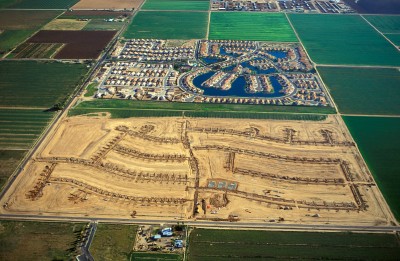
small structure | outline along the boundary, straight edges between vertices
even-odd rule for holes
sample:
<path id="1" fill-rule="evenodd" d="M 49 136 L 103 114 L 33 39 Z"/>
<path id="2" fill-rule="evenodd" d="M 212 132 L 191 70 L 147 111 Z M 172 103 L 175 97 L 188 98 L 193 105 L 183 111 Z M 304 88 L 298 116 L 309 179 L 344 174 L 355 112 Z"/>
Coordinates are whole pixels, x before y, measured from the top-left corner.
<path id="1" fill-rule="evenodd" d="M 175 240 L 174 245 L 175 248 L 183 248 L 183 240 Z"/>

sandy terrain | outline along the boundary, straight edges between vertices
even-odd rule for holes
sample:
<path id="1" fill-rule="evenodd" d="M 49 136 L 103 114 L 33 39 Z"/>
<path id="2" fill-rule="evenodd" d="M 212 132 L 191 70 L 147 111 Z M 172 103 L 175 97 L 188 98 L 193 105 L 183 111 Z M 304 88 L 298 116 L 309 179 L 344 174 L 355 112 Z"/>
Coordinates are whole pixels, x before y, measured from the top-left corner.
<path id="1" fill-rule="evenodd" d="M 144 0 L 112 0 L 114 1 L 106 0 L 81 0 L 75 5 L 70 9 L 76 10 L 83 9 L 97 10 L 108 9 L 119 10 L 128 9 L 132 9 L 132 8 L 136 9 L 140 6 L 143 1 Z"/>
<path id="2" fill-rule="evenodd" d="M 341 119 L 330 115 L 326 121 L 318 122 L 264 120 L 153 118 L 110 119 L 106 117 L 80 117 L 66 118 L 47 138 L 3 199 L 1 212 L 6 213 L 128 218 L 134 210 L 137 218 L 166 219 L 233 220 L 263 222 L 313 223 L 376 225 L 389 224 L 392 219 L 390 212 Z"/>

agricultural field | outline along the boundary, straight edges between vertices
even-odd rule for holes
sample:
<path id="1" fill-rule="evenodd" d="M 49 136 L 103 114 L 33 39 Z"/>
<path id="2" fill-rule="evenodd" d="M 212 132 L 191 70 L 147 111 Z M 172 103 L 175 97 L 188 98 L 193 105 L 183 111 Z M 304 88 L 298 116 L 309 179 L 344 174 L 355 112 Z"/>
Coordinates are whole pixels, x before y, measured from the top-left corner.
<path id="1" fill-rule="evenodd" d="M 84 28 L 88 23 L 88 21 L 82 21 L 70 19 L 55 19 L 46 25 L 41 29 L 46 30 L 80 30 Z"/>
<path id="2" fill-rule="evenodd" d="M 400 220 L 400 191 L 399 193 L 400 179 L 399 173 L 400 171 L 399 161 L 400 155 L 400 142 L 397 135 L 400 131 L 400 118 L 361 117 L 343 116 L 344 120 L 357 144 L 375 179 L 392 210 L 397 219 Z"/>
<path id="3" fill-rule="evenodd" d="M 207 10 L 209 9 L 210 1 L 208 0 L 147 0 L 141 8 L 141 10 Z"/>
<path id="4" fill-rule="evenodd" d="M 0 61 L 0 90 L 2 94 L 0 98 L 0 106 L 17 107 L 25 106 L 28 107 L 49 108 L 56 103 L 61 101 L 73 91 L 86 73 L 88 69 L 85 64 L 72 64 L 56 62 L 15 61 Z"/>
<path id="5" fill-rule="evenodd" d="M 388 15 L 364 15 L 363 17 L 365 18 L 378 29 L 381 33 L 385 34 L 390 33 L 400 33 L 400 16 Z"/>
<path id="6" fill-rule="evenodd" d="M 27 150 L 7 150 L 1 149 L 0 152 L 0 167 L 1 165 L 0 174 L 0 191 L 7 181 L 19 164 L 19 163 L 23 158 L 27 152 Z"/>
<path id="7" fill-rule="evenodd" d="M 373 65 L 400 66 L 400 52 L 385 39 L 365 21 L 360 16 L 354 15 L 342 15 L 344 16 L 318 14 L 314 15 L 289 14 L 289 18 L 293 25 L 312 60 L 318 64 Z"/>
<path id="8" fill-rule="evenodd" d="M 102 224 L 102 223 L 97 226 L 96 234 L 90 247 L 90 252 L 96 261 L 128 260 L 130 254 L 133 248 L 136 236 L 137 230 L 137 226 L 133 225 L 122 225 Z"/>
<path id="9" fill-rule="evenodd" d="M 205 39 L 208 25 L 208 12 L 174 12 L 142 11 L 135 16 L 124 35 L 125 38 L 144 38 L 167 39 Z"/>
<path id="10" fill-rule="evenodd" d="M 194 229 L 190 235 L 189 260 L 193 261 L 230 260 L 297 260 L 369 260 L 398 260 L 400 257 L 400 249 L 397 237 L 393 234 L 378 234 L 346 233 L 330 232 L 326 233 L 308 232 L 286 232 L 264 231 L 222 230 L 200 229 Z"/>
<path id="11" fill-rule="evenodd" d="M 46 222 L 42 223 L 38 222 L 6 221 L 0 221 L 0 260 L 30 260 L 34 261 L 51 260 L 73 260 L 77 252 L 75 244 L 81 232 L 85 228 L 85 224 L 79 223 L 54 223 Z"/>
<path id="12" fill-rule="evenodd" d="M 100 30 L 98 31 L 105 30 L 114 30 L 118 31 L 121 29 L 125 22 L 119 22 L 115 21 L 111 22 L 104 21 L 104 19 L 91 19 L 83 29 L 84 30 Z"/>
<path id="13" fill-rule="evenodd" d="M 400 34 L 386 34 L 385 36 L 396 45 L 399 46 L 400 46 Z"/>
<path id="14" fill-rule="evenodd" d="M 47 11 L 41 11 L 37 10 L 33 11 L 29 10 L 0 10 L 0 29 L 13 30 L 39 29 L 39 28 L 52 20 L 57 16 L 61 14 L 62 11 L 55 11 L 51 10 Z"/>
<path id="15" fill-rule="evenodd" d="M 97 59 L 101 53 L 106 47 L 115 35 L 117 33 L 114 31 L 77 31 L 47 30 L 42 30 L 37 33 L 33 36 L 26 42 L 31 43 L 65 43 L 64 47 L 53 57 L 56 59 Z"/>
<path id="16" fill-rule="evenodd" d="M 298 41 L 285 15 L 280 13 L 262 13 L 240 12 L 212 12 L 209 32 L 209 39 L 218 40 L 224 39 L 227 40 L 254 40 L 265 41 L 288 42 L 296 42 Z"/>
<path id="17" fill-rule="evenodd" d="M 53 58 L 57 53 L 59 51 L 63 48 L 64 45 L 59 43 L 23 43 L 13 50 L 7 57 L 8 58 Z"/>
<path id="18" fill-rule="evenodd" d="M 175 254 L 169 254 L 153 253 L 133 252 L 130 257 L 129 261 L 144 261 L 142 260 L 149 261 L 181 261 L 182 259 L 183 258 L 179 255 Z"/>
<path id="19" fill-rule="evenodd" d="M 34 142 L 40 135 L 44 129 L 52 119 L 54 117 L 54 113 L 50 112 L 43 112 L 43 110 L 33 109 L 0 109 L 0 120 L 1 124 L 0 129 L 0 148 L 10 150 L 16 149 L 25 150 L 30 149 L 30 148 Z"/>
<path id="20" fill-rule="evenodd" d="M 7 6 L 8 8 L 23 9 L 67 9 L 69 8 L 79 1 L 80 0 L 16 0 L 14 4 Z"/>
<path id="21" fill-rule="evenodd" d="M 0 35 L 0 56 L 11 50 L 20 43 L 26 40 L 30 36 L 37 30 L 51 20 L 61 13 L 61 11 L 43 11 L 15 10 L 0 10 L 0 31 L 4 31 Z"/>
<path id="22" fill-rule="evenodd" d="M 83 102 L 69 111 L 70 115 L 79 115 L 91 113 L 106 112 L 110 113 L 113 118 L 144 117 L 174 117 L 185 116 L 189 117 L 232 118 L 275 119 L 288 119 L 319 120 L 324 119 L 325 115 L 318 114 L 324 114 L 336 113 L 332 107 L 303 107 L 299 106 L 247 105 L 219 104 L 177 103 L 158 102 L 146 101 L 114 100 L 95 100 L 88 102 Z"/>
<path id="23" fill-rule="evenodd" d="M 95 18 L 101 19 L 99 18 L 106 19 L 122 17 L 127 17 L 131 16 L 132 12 L 126 11 L 120 11 L 100 10 L 72 10 L 64 13 L 60 18 L 63 19 L 97 19 Z"/>
<path id="24" fill-rule="evenodd" d="M 80 0 L 79 2 L 72 7 L 72 9 L 100 9 L 115 10 L 136 9 L 142 4 L 143 0 L 112 0 L 114 1 L 106 0 Z"/>
<path id="25" fill-rule="evenodd" d="M 2 56 L 13 49 L 16 46 L 27 39 L 30 36 L 34 33 L 34 30 L 6 30 L 0 33 L 0 56 Z"/>
<path id="26" fill-rule="evenodd" d="M 391 115 L 400 115 L 400 95 L 399 91 L 400 81 L 400 72 L 396 69 L 368 68 L 317 67 L 321 77 L 334 99 L 339 111 L 346 114 L 365 114 L 380 115 L 384 114 Z"/>

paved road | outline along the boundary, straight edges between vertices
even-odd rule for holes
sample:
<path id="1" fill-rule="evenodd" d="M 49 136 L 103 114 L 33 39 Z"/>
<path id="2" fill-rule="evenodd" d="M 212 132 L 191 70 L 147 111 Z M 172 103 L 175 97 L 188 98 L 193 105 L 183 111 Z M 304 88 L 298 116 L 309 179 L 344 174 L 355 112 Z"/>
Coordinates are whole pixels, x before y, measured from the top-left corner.
<path id="1" fill-rule="evenodd" d="M 58 217 L 52 216 L 22 215 L 1 214 L 0 219 L 36 220 L 47 221 L 72 222 L 92 222 L 94 219 L 96 222 L 109 223 L 132 224 L 176 224 L 178 221 L 183 222 L 187 225 L 195 227 L 216 228 L 240 228 L 255 229 L 276 230 L 299 231 L 343 231 L 366 232 L 381 232 L 385 233 L 390 232 L 400 232 L 400 227 L 396 226 L 354 226 L 342 225 L 322 224 L 318 225 L 296 224 L 274 223 L 265 222 L 261 223 L 239 222 L 194 221 L 190 221 L 175 219 L 169 219 L 159 220 L 155 219 L 151 220 L 137 219 L 100 218 L 86 217 L 72 217 L 62 216 Z"/>

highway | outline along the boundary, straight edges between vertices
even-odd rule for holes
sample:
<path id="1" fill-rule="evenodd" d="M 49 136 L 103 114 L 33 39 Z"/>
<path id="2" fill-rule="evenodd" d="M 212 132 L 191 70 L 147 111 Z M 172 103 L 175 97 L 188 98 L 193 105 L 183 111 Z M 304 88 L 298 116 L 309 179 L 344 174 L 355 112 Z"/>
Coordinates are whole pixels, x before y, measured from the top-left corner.
<path id="1" fill-rule="evenodd" d="M 186 225 L 194 227 L 211 228 L 222 228 L 245 229 L 273 230 L 286 231 L 323 231 L 327 232 L 331 231 L 354 232 L 385 233 L 396 232 L 400 232 L 400 227 L 396 226 L 358 226 L 344 225 L 322 224 L 291 224 L 287 223 L 255 222 L 237 222 L 215 221 L 195 221 L 176 219 L 135 219 L 137 218 L 130 219 L 108 218 L 62 216 L 26 215 L 1 214 L 0 219 L 12 219 L 38 221 L 74 222 L 92 222 L 103 223 L 126 224 L 145 224 L 149 225 L 160 224 L 177 224 L 177 222 L 182 222 Z"/>

